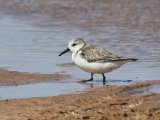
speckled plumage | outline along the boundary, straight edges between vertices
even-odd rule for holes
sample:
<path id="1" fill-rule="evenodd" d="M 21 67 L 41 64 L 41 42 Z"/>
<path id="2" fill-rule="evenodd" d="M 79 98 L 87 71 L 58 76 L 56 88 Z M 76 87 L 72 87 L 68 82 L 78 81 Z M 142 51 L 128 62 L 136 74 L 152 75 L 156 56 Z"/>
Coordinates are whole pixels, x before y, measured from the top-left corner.
<path id="1" fill-rule="evenodd" d="M 81 53 L 82 57 L 88 61 L 89 62 L 103 62 L 101 63 L 106 62 L 108 62 L 121 60 L 124 58 L 113 54 L 105 49 L 101 47 L 98 47 L 93 44 L 86 43 L 84 47 L 81 49 Z"/>

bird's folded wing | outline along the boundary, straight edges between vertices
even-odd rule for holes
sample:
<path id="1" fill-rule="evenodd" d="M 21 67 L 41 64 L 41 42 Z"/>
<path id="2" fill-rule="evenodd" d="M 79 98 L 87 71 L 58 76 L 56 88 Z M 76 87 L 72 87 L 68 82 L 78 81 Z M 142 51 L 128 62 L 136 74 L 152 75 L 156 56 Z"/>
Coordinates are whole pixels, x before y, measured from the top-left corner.
<path id="1" fill-rule="evenodd" d="M 94 46 L 94 45 L 90 44 L 90 45 L 83 46 L 85 47 L 81 50 L 81 56 L 87 60 L 89 62 L 103 62 L 101 63 L 105 62 L 118 61 L 122 61 L 123 59 L 122 57 L 114 55 L 110 52 L 103 48 Z"/>

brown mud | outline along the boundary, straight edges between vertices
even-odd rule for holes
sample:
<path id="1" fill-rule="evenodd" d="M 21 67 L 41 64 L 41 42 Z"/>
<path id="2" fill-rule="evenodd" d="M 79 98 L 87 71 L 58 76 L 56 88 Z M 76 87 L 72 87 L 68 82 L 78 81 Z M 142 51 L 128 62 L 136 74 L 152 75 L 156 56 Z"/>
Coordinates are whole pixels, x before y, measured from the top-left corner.
<path id="1" fill-rule="evenodd" d="M 71 78 L 71 76 L 67 74 L 61 73 L 48 74 L 32 73 L 28 73 L 13 71 L 9 71 L 5 69 L 1 68 L 0 71 L 0 86 L 5 86 L 3 85 L 8 86 L 13 85 L 28 84 L 33 83 L 44 82 L 48 82 L 60 80 L 63 80 Z"/>

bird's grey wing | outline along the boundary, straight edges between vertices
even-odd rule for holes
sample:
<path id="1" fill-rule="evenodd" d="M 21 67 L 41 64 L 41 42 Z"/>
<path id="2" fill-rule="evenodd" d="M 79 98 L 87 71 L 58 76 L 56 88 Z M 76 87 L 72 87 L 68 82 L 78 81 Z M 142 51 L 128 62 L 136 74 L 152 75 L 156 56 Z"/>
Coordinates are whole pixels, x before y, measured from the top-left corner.
<path id="1" fill-rule="evenodd" d="M 81 51 L 81 56 L 87 60 L 89 62 L 104 62 L 115 61 L 117 60 L 118 62 L 118 59 L 123 58 L 115 55 L 103 48 L 94 46 L 95 45 L 89 44 L 91 45 L 86 45 Z"/>

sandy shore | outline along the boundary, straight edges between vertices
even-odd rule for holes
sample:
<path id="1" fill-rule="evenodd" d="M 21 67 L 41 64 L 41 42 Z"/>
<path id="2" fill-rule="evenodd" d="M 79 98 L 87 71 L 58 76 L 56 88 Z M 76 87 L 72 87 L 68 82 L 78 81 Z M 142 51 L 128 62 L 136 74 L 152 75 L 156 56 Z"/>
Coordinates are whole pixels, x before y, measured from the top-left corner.
<path id="1" fill-rule="evenodd" d="M 119 86 L 113 85 L 109 86 L 105 86 L 97 88 L 93 88 L 86 91 L 87 92 L 72 94 L 64 95 L 52 97 L 38 98 L 23 99 L 11 100 L 0 100 L 0 119 L 3 120 L 51 120 L 55 119 L 62 120 L 69 120 L 73 119 L 78 120 L 117 120 L 159 120 L 160 116 L 160 94 L 156 93 L 152 93 L 141 96 L 136 96 L 136 94 L 143 93 L 144 91 L 139 89 L 146 87 L 153 85 L 160 85 L 160 79 L 155 81 L 149 81 L 138 83 L 131 84 L 126 86 Z M 37 74 L 28 74 L 23 73 L 25 77 L 34 79 L 43 78 L 52 78 L 52 75 L 45 75 L 41 75 L 37 77 Z M 17 80 L 17 82 L 21 83 L 19 77 L 21 77 L 18 72 L 8 73 L 10 71 L 4 71 L 9 75 L 15 73 L 17 77 L 10 77 Z M 135 91 L 138 89 L 140 91 Z M 1 82 L 2 85 L 2 79 Z"/>

